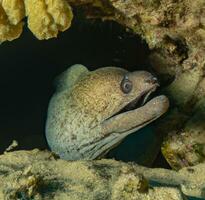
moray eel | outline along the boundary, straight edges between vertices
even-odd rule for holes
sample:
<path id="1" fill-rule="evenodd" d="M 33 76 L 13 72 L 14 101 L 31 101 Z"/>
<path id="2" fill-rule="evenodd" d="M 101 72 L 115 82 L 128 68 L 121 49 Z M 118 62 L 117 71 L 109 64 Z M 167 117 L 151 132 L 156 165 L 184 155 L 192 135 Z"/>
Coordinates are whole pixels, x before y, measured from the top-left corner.
<path id="1" fill-rule="evenodd" d="M 114 67 L 108 67 L 100 68 L 94 71 L 89 71 L 84 65 L 73 65 L 57 78 L 56 83 L 56 91 L 50 101 L 48 109 L 46 127 L 46 136 L 48 144 L 52 151 L 57 154 L 63 159 L 68 160 L 74 160 L 83 159 L 88 160 L 98 158 L 106 154 L 111 149 L 117 145 L 127 136 L 145 126 L 159 117 L 166 112 L 169 106 L 169 102 L 166 96 L 161 95 L 154 98 L 147 102 L 149 95 L 156 90 L 159 85 L 156 78 L 146 71 L 139 71 L 129 72 L 125 69 Z"/>

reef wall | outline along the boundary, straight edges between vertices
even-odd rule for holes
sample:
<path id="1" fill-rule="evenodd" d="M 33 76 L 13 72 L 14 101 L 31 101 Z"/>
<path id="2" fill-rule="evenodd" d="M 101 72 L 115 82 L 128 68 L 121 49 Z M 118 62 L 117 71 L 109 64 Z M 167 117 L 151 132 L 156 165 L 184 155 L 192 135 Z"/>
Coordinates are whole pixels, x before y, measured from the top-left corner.
<path id="1" fill-rule="evenodd" d="M 203 164 L 191 168 L 183 169 L 178 172 L 162 169 L 150 169 L 130 163 L 125 163 L 112 160 L 84 161 L 72 161 L 70 162 L 59 159 L 52 153 L 35 149 L 31 151 L 18 151 L 4 154 L 0 156 L 0 198 L 3 199 L 59 199 L 63 200 L 76 199 L 85 199 L 94 200 L 98 199 L 127 200 L 134 199 L 161 200 L 165 199 L 182 200 L 186 200 L 185 195 L 205 198 L 204 189 L 204 173 L 205 168 Z"/>

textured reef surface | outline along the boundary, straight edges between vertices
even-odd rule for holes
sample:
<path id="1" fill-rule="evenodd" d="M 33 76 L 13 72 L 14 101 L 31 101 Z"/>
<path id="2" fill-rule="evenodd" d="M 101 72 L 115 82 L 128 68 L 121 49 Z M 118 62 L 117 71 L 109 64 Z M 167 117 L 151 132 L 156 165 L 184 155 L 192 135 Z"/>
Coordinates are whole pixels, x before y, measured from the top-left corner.
<path id="1" fill-rule="evenodd" d="M 143 167 L 130 163 L 125 163 L 112 160 L 80 161 L 66 161 L 59 159 L 51 153 L 46 151 L 40 151 L 36 149 L 31 151 L 17 151 L 5 154 L 0 156 L 0 199 L 7 199 L 66 199 L 87 199 L 91 200 L 97 199 L 128 200 L 133 199 L 162 200 L 166 199 L 181 200 L 186 199 L 185 195 L 205 198 L 204 190 L 205 168 L 204 163 L 195 167 L 185 168 L 178 172 L 162 169 L 151 169 Z"/>

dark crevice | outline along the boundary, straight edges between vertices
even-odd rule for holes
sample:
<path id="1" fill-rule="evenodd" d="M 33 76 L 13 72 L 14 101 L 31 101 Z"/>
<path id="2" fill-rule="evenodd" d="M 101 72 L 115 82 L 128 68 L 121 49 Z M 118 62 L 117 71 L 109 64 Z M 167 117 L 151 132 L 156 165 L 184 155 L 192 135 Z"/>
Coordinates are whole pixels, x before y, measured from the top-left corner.
<path id="1" fill-rule="evenodd" d="M 151 71 L 148 60 L 149 50 L 147 44 L 139 37 L 129 32 L 123 27 L 115 22 L 109 21 L 102 22 L 101 20 L 84 20 L 80 17 L 74 19 L 72 26 L 68 31 L 61 33 L 57 39 L 53 39 L 46 41 L 38 41 L 26 28 L 21 38 L 14 41 L 4 43 L 0 46 L 1 64 L 0 72 L 1 74 L 0 84 L 1 90 L 0 107 L 1 113 L 0 139 L 1 143 L 0 148 L 1 153 L 10 145 L 13 139 L 17 140 L 20 143 L 18 149 L 31 149 L 35 148 L 48 149 L 44 134 L 47 109 L 49 101 L 53 93 L 53 83 L 54 78 L 70 66 L 77 63 L 83 64 L 91 70 L 101 67 L 108 66 L 113 66 L 122 67 L 130 71 L 141 70 L 146 70 Z M 128 142 L 131 147 L 134 148 L 133 144 Z"/>

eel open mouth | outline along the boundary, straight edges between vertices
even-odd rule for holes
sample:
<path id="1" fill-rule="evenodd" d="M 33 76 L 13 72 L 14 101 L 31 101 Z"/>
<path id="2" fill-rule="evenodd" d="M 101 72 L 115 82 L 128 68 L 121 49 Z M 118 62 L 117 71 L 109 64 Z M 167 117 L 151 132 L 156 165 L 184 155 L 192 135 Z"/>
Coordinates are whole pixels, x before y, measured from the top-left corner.
<path id="1" fill-rule="evenodd" d="M 136 109 L 141 107 L 145 105 L 148 101 L 152 99 L 152 98 L 150 97 L 154 95 L 150 95 L 154 92 L 155 92 L 158 86 L 159 85 L 154 85 L 153 87 L 145 91 L 139 96 L 129 103 L 119 111 L 107 119 L 109 119 L 113 117 L 122 113 Z"/>
<path id="2" fill-rule="evenodd" d="M 142 106 L 149 100 L 152 93 L 156 90 L 156 86 L 144 92 L 138 97 L 125 106 L 121 111 L 122 112 L 131 110 L 136 109 Z"/>
<path id="3" fill-rule="evenodd" d="M 94 158 L 105 153 L 109 150 L 113 148 L 118 144 L 128 135 L 142 128 L 156 119 L 166 112 L 169 106 L 169 102 L 167 97 L 163 95 L 157 96 L 153 98 L 154 94 L 150 95 L 157 89 L 158 85 L 154 83 L 150 88 L 143 92 L 130 102 L 118 112 L 113 115 L 102 123 L 102 130 L 104 137 L 101 141 L 97 141 L 100 142 L 94 147 L 99 150 L 97 150 L 97 155 L 96 153 L 91 156 Z"/>

